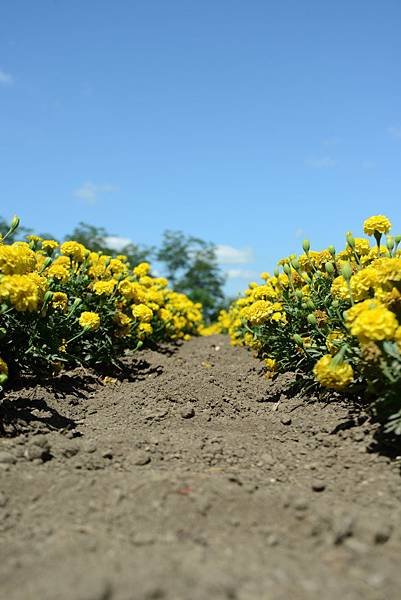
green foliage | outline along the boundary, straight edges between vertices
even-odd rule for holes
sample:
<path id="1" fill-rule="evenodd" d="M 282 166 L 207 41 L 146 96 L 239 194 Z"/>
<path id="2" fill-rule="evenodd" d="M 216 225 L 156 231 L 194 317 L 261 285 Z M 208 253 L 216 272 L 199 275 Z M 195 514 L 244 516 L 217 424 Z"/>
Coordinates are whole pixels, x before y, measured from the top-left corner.
<path id="1" fill-rule="evenodd" d="M 156 259 L 163 264 L 168 278 L 172 283 L 174 289 L 187 295 L 193 301 L 202 303 L 203 307 L 204 317 L 207 322 L 214 320 L 224 304 L 223 286 L 225 281 L 217 262 L 215 245 L 192 236 L 186 236 L 183 232 L 167 230 L 164 234 L 161 246 L 156 255 Z"/>

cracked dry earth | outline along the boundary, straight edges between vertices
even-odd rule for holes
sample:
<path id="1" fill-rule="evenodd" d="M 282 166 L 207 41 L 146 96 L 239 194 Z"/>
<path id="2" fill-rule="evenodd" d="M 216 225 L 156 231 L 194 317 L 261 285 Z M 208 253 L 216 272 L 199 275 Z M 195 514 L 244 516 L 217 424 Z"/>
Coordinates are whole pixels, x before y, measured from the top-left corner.
<path id="1" fill-rule="evenodd" d="M 353 412 L 350 404 L 335 398 L 330 404 L 287 395 L 288 379 L 282 376 L 272 383 L 263 377 L 262 364 L 244 349 L 232 348 L 225 336 L 195 339 L 163 353 L 144 350 L 130 362 L 131 378 L 104 383 L 92 374 L 72 373 L 58 377 L 51 388 L 31 381 L 8 392 L 1 406 L 4 432 L 0 440 L 0 597 L 9 600 L 248 600 L 334 599 L 395 600 L 401 590 L 401 495 L 399 461 L 371 450 L 375 428 L 365 416 Z"/>

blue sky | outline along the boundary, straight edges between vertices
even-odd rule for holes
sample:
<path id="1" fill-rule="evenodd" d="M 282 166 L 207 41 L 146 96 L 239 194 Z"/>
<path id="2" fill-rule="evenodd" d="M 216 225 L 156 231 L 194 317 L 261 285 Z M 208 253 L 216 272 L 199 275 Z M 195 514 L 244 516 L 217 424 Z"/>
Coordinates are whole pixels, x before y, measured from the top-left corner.
<path id="1" fill-rule="evenodd" d="M 280 257 L 297 250 L 306 236 L 317 249 L 331 243 L 341 245 L 346 229 L 359 235 L 363 219 L 373 214 L 387 214 L 401 233 L 401 3 L 397 0 L 195 0 L 37 0 L 5 0 L 0 7 L 0 214 L 7 218 L 17 212 L 25 224 L 63 237 L 81 220 L 105 227 L 110 233 L 145 244 L 158 244 L 164 229 L 179 229 L 219 244 L 222 268 L 229 273 L 228 292 L 236 293 L 262 270 L 271 270 Z"/>

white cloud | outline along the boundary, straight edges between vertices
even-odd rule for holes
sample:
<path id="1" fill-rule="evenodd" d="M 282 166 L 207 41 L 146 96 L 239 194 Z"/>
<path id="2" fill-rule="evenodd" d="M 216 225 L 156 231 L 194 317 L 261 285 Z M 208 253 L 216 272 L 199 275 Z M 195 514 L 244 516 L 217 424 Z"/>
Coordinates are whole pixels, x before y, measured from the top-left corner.
<path id="1" fill-rule="evenodd" d="M 305 165 L 311 168 L 318 169 L 332 168 L 336 166 L 337 165 L 337 161 L 328 156 L 324 156 L 326 157 L 320 157 L 310 158 L 305 160 Z"/>
<path id="2" fill-rule="evenodd" d="M 92 204 L 96 202 L 97 199 L 100 194 L 115 192 L 118 188 L 116 186 L 109 184 L 94 184 L 93 182 L 87 181 L 74 191 L 74 196 L 87 202 Z"/>
<path id="3" fill-rule="evenodd" d="M 248 247 L 240 249 L 227 245 L 220 245 L 222 244 L 216 246 L 216 252 L 217 260 L 219 264 L 248 264 L 253 262 L 254 258 L 252 249 Z"/>
<path id="4" fill-rule="evenodd" d="M 259 274 L 254 271 L 250 270 L 238 269 L 229 269 L 224 273 L 226 274 L 228 279 L 241 279 L 250 280 L 256 278 Z"/>
<path id="5" fill-rule="evenodd" d="M 393 137 L 399 139 L 401 139 L 401 126 L 390 126 L 392 127 L 388 127 L 387 132 Z"/>
<path id="6" fill-rule="evenodd" d="M 104 238 L 106 243 L 109 248 L 118 252 L 120 251 L 126 246 L 132 243 L 132 239 L 123 237 L 115 236 L 107 236 Z"/>
<path id="7" fill-rule="evenodd" d="M 14 82 L 14 78 L 8 73 L 1 69 L 0 70 L 0 85 L 12 85 Z"/>

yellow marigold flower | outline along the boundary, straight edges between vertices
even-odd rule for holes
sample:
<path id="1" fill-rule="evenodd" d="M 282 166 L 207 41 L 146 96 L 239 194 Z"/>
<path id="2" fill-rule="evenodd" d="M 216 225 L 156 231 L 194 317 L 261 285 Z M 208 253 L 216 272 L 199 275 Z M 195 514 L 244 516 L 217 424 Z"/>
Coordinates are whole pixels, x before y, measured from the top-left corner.
<path id="1" fill-rule="evenodd" d="M 268 371 L 273 371 L 275 370 L 277 366 L 277 362 L 276 359 L 268 357 L 264 359 L 264 364 Z"/>
<path id="2" fill-rule="evenodd" d="M 62 244 L 60 249 L 62 254 L 69 257 L 73 260 L 77 262 L 83 262 L 88 251 L 81 243 L 73 241 L 67 241 Z"/>
<path id="3" fill-rule="evenodd" d="M 124 313 L 120 311 L 117 311 L 114 317 L 114 321 L 120 326 L 123 327 L 130 326 L 132 322 L 132 320 L 129 316 Z"/>
<path id="4" fill-rule="evenodd" d="M 151 324 L 146 322 L 140 322 L 138 326 L 137 331 L 138 337 L 141 339 L 153 333 L 153 329 Z"/>
<path id="5" fill-rule="evenodd" d="M 8 377 L 8 366 L 6 362 L 0 357 L 0 385 L 1 385 L 7 381 Z"/>
<path id="6" fill-rule="evenodd" d="M 377 282 L 384 286 L 388 287 L 401 282 L 401 258 L 388 258 L 385 257 L 377 259 L 374 263 L 374 267 L 376 275 Z"/>
<path id="7" fill-rule="evenodd" d="M 64 312 L 67 310 L 68 304 L 68 295 L 63 292 L 54 292 L 51 299 L 51 303 L 54 309 L 57 310 Z"/>
<path id="8" fill-rule="evenodd" d="M 111 295 L 114 291 L 116 283 L 116 281 L 112 279 L 111 280 L 103 281 L 98 281 L 94 283 L 92 287 L 95 294 L 100 296 L 103 295 L 107 296 Z"/>
<path id="9" fill-rule="evenodd" d="M 166 288 L 168 284 L 168 280 L 167 279 L 162 277 L 159 277 L 154 279 L 154 285 L 159 287 L 160 288 Z"/>
<path id="10" fill-rule="evenodd" d="M 79 319 L 79 323 L 83 328 L 88 329 L 95 330 L 99 328 L 100 324 L 100 318 L 98 314 L 94 312 L 89 311 L 85 311 L 83 312 L 82 312 Z"/>
<path id="11" fill-rule="evenodd" d="M 392 226 L 390 220 L 386 216 L 382 215 L 377 215 L 369 218 L 364 221 L 364 233 L 368 235 L 374 235 L 375 232 L 382 233 L 386 233 L 390 230 Z"/>
<path id="12" fill-rule="evenodd" d="M 24 242 L 17 242 L 11 245 L 0 245 L 0 273 L 7 275 L 23 275 L 32 271 L 35 270 L 36 264 L 36 256 L 33 250 L 30 249 L 28 244 Z"/>
<path id="13" fill-rule="evenodd" d="M 366 299 L 371 296 L 374 289 L 377 284 L 378 278 L 376 268 L 372 266 L 366 268 L 359 271 L 353 275 L 350 281 L 351 290 L 354 301 L 358 302 Z"/>
<path id="14" fill-rule="evenodd" d="M 331 354 L 335 354 L 339 351 L 339 347 L 344 338 L 344 333 L 340 330 L 332 330 L 328 335 L 326 339 L 326 346 L 328 350 Z"/>
<path id="15" fill-rule="evenodd" d="M 133 305 L 132 309 L 132 313 L 134 317 L 143 323 L 149 323 L 152 319 L 153 315 L 153 311 L 149 307 L 144 304 L 140 304 L 136 305 Z"/>
<path id="16" fill-rule="evenodd" d="M 31 242 L 37 242 L 41 241 L 41 237 L 37 235 L 33 234 L 31 234 L 26 236 L 26 239 Z"/>
<path id="17" fill-rule="evenodd" d="M 69 272 L 67 268 L 61 264 L 57 264 L 53 263 L 49 268 L 47 272 L 48 277 L 51 278 L 64 282 L 68 280 L 69 276 Z"/>
<path id="18" fill-rule="evenodd" d="M 352 383 L 354 376 L 353 370 L 351 365 L 345 362 L 337 363 L 330 354 L 323 356 L 314 366 L 313 372 L 318 382 L 324 387 L 337 390 L 342 390 L 349 386 Z"/>
<path id="19" fill-rule="evenodd" d="M 57 248 L 59 247 L 59 243 L 57 241 L 53 240 L 42 240 L 41 245 L 42 249 L 46 252 L 51 252 Z"/>
<path id="20" fill-rule="evenodd" d="M 141 276 L 139 279 L 139 283 L 144 286 L 148 288 L 153 286 L 153 278 L 149 276 L 145 275 L 146 276 Z"/>
<path id="21" fill-rule="evenodd" d="M 357 337 L 361 342 L 389 340 L 393 339 L 396 331 L 399 325 L 395 314 L 384 306 L 376 306 L 362 311 L 355 319 L 352 323 L 350 330 L 351 334 Z"/>
<path id="22" fill-rule="evenodd" d="M 128 272 L 128 268 L 126 264 L 122 261 L 117 258 L 112 258 L 108 266 L 108 271 L 114 275 L 127 274 Z"/>
<path id="23" fill-rule="evenodd" d="M 336 277 L 333 282 L 331 288 L 331 292 L 334 298 L 345 300 L 350 300 L 350 295 L 349 290 L 346 282 L 343 276 L 341 275 Z"/>
<path id="24" fill-rule="evenodd" d="M 356 253 L 360 256 L 363 256 L 369 253 L 370 249 L 370 245 L 369 240 L 365 239 L 367 238 L 361 238 L 358 237 L 354 238 L 355 245 L 355 249 Z"/>
<path id="25" fill-rule="evenodd" d="M 166 323 L 172 320 L 173 316 L 172 312 L 169 310 L 165 308 L 161 308 L 158 313 L 158 315 L 162 321 Z"/>
<path id="26" fill-rule="evenodd" d="M 18 312 L 33 312 L 37 310 L 39 305 L 43 300 L 43 289 L 42 278 L 37 274 L 37 278 L 26 275 L 6 275 L 1 279 L 0 286 L 0 298 L 10 302 L 10 303 Z"/>
<path id="27" fill-rule="evenodd" d="M 264 300 L 258 300 L 248 307 L 243 308 L 241 311 L 240 316 L 246 320 L 251 324 L 255 325 L 259 325 L 267 321 L 272 315 L 275 310 L 272 303 Z"/>
<path id="28" fill-rule="evenodd" d="M 138 278 L 143 277 L 149 274 L 151 269 L 151 268 L 150 264 L 146 262 L 143 262 L 139 264 L 133 269 L 133 272 Z"/>

